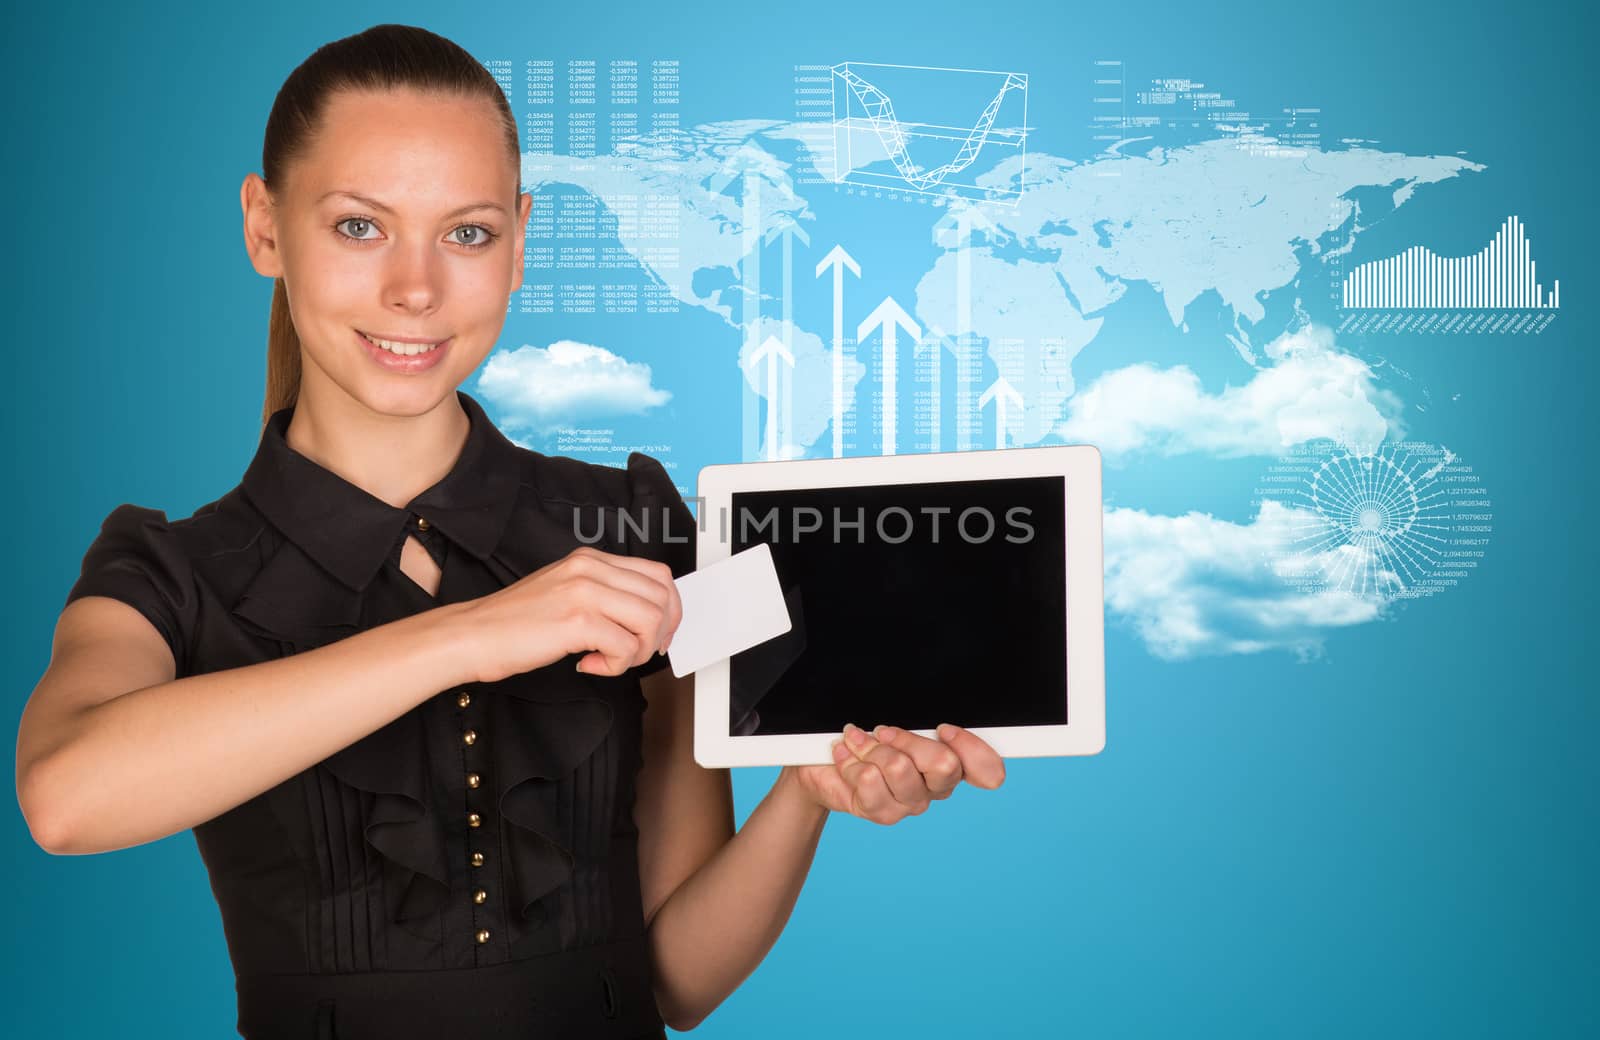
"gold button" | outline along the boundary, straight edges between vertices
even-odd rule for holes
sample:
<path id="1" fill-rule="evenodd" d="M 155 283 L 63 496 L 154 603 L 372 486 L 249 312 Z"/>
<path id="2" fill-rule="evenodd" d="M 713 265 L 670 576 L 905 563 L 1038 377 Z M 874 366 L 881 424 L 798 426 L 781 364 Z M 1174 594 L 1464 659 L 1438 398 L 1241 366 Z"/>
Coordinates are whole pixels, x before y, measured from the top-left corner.
<path id="1" fill-rule="evenodd" d="M 467 818 L 469 826 L 475 828 L 480 827 L 481 823 L 481 818 L 479 814 L 475 812 L 469 813 Z"/>
<path id="2" fill-rule="evenodd" d="M 484 865 L 485 858 L 482 852 L 475 851 L 471 853 L 470 862 L 473 867 L 480 867 Z"/>
<path id="3" fill-rule="evenodd" d="M 465 691 L 461 691 L 457 698 L 458 707 L 463 708 L 463 709 L 469 706 L 471 699 L 469 694 Z"/>
<path id="4" fill-rule="evenodd" d="M 487 893 L 484 889 L 480 888 L 474 891 L 473 896 L 473 900 L 475 904 L 480 904 L 484 903 L 487 897 Z"/>
<path id="5" fill-rule="evenodd" d="M 479 774 L 475 773 L 468 773 L 466 779 L 467 783 L 469 787 L 475 789 L 479 787 L 481 783 L 481 778 Z"/>
<path id="6" fill-rule="evenodd" d="M 419 530 L 428 530 L 431 526 L 429 522 L 426 518 L 419 517 L 417 521 L 417 526 Z"/>
<path id="7" fill-rule="evenodd" d="M 476 934 L 476 939 L 479 944 L 487 943 L 490 937 L 490 933 L 488 929 L 480 929 Z"/>
<path id="8" fill-rule="evenodd" d="M 477 736 L 474 730 L 468 729 L 463 733 L 462 737 L 464 744 L 470 746 L 474 744 L 477 738 Z"/>

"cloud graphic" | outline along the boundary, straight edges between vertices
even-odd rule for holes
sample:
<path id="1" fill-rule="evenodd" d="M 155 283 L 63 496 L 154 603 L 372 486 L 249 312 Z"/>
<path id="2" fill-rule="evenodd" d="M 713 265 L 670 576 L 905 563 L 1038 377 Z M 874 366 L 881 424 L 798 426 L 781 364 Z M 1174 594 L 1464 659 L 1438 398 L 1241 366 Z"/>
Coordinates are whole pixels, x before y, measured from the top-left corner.
<path id="1" fill-rule="evenodd" d="M 1365 361 L 1337 349 L 1331 329 L 1309 325 L 1281 335 L 1265 348 L 1272 365 L 1258 369 L 1248 382 L 1210 394 L 1187 365 L 1164 369 L 1142 363 L 1105 373 L 1071 399 L 1056 431 L 1066 442 L 1096 444 L 1109 462 L 1142 453 L 1173 455 L 1200 452 L 1218 457 L 1275 456 L 1296 445 L 1325 437 L 1360 454 L 1370 452 L 1386 439 L 1402 437 L 1400 399 L 1377 385 L 1374 372 Z"/>
<path id="2" fill-rule="evenodd" d="M 1314 569 L 1327 563 L 1315 556 L 1285 552 L 1293 544 L 1296 531 L 1314 516 L 1269 500 L 1249 523 L 1237 524 L 1194 511 L 1181 516 L 1154 515 L 1132 508 L 1112 508 L 1104 514 L 1105 592 L 1107 609 L 1134 629 L 1153 655 L 1172 661 L 1200 656 L 1285 650 L 1306 658 L 1320 655 L 1328 630 L 1372 621 L 1383 616 L 1388 598 L 1337 588 L 1309 588 L 1289 568 Z M 1359 551 L 1345 545 L 1336 552 Z"/>
<path id="3" fill-rule="evenodd" d="M 671 392 L 653 387 L 650 365 L 632 362 L 602 347 L 560 339 L 546 348 L 529 345 L 492 354 L 476 382 L 479 392 L 495 406 L 501 422 L 509 429 L 533 429 L 543 434 L 565 425 L 623 415 L 638 415 L 671 399 Z"/>

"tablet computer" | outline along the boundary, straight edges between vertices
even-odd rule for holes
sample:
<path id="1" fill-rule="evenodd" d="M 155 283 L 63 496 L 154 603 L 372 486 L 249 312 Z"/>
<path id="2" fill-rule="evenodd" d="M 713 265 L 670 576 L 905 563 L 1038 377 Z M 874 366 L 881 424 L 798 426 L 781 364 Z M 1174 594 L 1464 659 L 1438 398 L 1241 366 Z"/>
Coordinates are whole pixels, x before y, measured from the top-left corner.
<path id="1" fill-rule="evenodd" d="M 1092 446 L 1048 447 L 710 465 L 698 477 L 697 565 L 703 568 L 763 542 L 769 547 L 792 622 L 789 632 L 695 671 L 695 758 L 704 767 L 832 763 L 830 744 L 850 721 L 865 729 L 886 723 L 932 737 L 942 721 L 969 728 L 1006 757 L 1095 754 L 1105 746 L 1101 462 Z"/>

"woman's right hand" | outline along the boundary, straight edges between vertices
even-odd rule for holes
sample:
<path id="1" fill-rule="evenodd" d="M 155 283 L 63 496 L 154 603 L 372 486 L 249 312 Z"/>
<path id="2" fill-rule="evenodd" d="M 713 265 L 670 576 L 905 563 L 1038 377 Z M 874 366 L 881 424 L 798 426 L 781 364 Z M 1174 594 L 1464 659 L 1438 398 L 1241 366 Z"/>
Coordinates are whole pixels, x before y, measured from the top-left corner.
<path id="1" fill-rule="evenodd" d="M 578 662 L 578 670 L 588 674 L 616 676 L 666 650 L 682 616 L 681 603 L 670 567 L 666 563 L 581 546 L 566 556 L 489 595 L 461 603 L 451 622 L 461 624 L 463 645 L 470 660 L 471 681 L 490 682 L 556 662 L 569 654 L 588 651 Z"/>

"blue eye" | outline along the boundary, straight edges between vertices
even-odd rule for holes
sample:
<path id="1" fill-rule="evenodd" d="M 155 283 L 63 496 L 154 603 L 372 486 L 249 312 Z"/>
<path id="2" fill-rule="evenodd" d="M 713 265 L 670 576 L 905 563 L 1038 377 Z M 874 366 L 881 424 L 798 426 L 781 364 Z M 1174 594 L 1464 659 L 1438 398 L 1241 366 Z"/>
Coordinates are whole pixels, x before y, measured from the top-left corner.
<path id="1" fill-rule="evenodd" d="M 473 242 L 462 242 L 458 240 L 458 243 L 468 248 L 475 249 L 484 248 L 491 244 L 498 236 L 484 225 L 468 224 L 457 228 L 452 234 L 462 231 L 475 231 L 479 233 Z"/>
<path id="2" fill-rule="evenodd" d="M 372 226 L 371 222 L 365 218 L 354 217 L 342 219 L 333 226 L 337 231 L 342 225 L 349 224 L 364 225 L 369 228 Z M 343 231 L 339 232 L 345 237 L 354 239 L 360 241 L 372 241 L 361 235 L 351 235 Z"/>
<path id="3" fill-rule="evenodd" d="M 453 237 L 464 231 L 475 232 L 473 241 L 464 241 L 458 237 L 454 238 L 455 243 L 465 249 L 473 251 L 485 249 L 492 245 L 500 236 L 485 226 L 477 224 L 465 224 L 457 227 L 450 233 Z M 369 218 L 359 216 L 339 219 L 333 226 L 334 231 L 342 238 L 348 241 L 358 243 L 373 243 L 381 239 L 361 234 L 353 234 L 341 229 L 346 225 L 352 225 L 356 230 L 376 228 L 374 222 Z"/>

